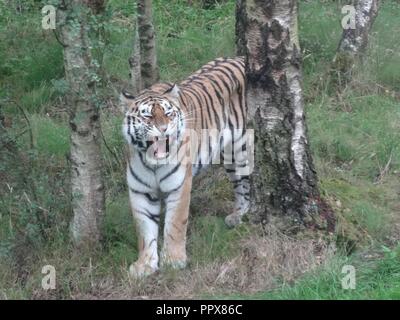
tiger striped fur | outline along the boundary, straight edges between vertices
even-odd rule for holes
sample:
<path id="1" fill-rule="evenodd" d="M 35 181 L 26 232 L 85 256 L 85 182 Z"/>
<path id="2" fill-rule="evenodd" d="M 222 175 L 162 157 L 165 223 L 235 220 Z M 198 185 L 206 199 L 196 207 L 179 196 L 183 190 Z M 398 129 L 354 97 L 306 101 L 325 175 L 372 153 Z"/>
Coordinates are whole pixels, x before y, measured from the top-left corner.
<path id="1" fill-rule="evenodd" d="M 186 267 L 186 239 L 192 178 L 215 159 L 220 158 L 234 186 L 235 194 L 235 211 L 224 219 L 228 226 L 232 227 L 241 222 L 241 218 L 249 209 L 249 183 L 248 174 L 238 174 L 238 169 L 247 165 L 245 138 L 246 120 L 244 61 L 242 57 L 237 58 L 219 58 L 205 65 L 179 85 L 167 83 L 156 84 L 134 97 L 124 91 L 121 97 L 121 103 L 126 111 L 123 126 L 123 133 L 129 145 L 129 159 L 127 167 L 127 178 L 131 208 L 135 219 L 138 232 L 139 258 L 130 268 L 131 275 L 136 278 L 151 274 L 159 268 L 158 247 L 157 249 L 161 204 L 164 200 L 165 216 L 161 265 L 170 265 L 176 268 Z M 208 135 L 203 133 L 204 129 L 213 133 Z M 196 144 L 192 135 L 186 132 L 195 133 Z M 174 157 L 175 161 L 162 161 Z"/>

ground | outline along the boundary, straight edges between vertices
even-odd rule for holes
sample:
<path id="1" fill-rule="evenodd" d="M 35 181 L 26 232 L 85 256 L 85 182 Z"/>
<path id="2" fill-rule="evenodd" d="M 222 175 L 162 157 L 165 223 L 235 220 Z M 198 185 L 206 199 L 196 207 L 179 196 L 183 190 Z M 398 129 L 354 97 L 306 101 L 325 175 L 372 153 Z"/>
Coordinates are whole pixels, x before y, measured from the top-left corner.
<path id="1" fill-rule="evenodd" d="M 131 3 L 123 0 L 109 0 L 103 43 L 97 44 L 105 50 L 103 61 L 107 74 L 107 90 L 99 92 L 106 102 L 101 106 L 104 157 L 106 165 L 107 207 L 103 241 L 99 251 L 87 253 L 76 252 L 70 243 L 68 225 L 71 217 L 68 189 L 68 128 L 63 95 L 66 89 L 62 66 L 62 49 L 52 32 L 41 30 L 40 1 L 24 0 L 24 11 L 0 3 L 0 100 L 9 137 L 17 145 L 18 153 L 11 148 L 2 150 L 0 166 L 0 297 L 4 299 L 21 298 L 90 298 L 196 298 L 325 299 L 400 298 L 400 246 L 400 86 L 399 1 L 385 1 L 373 28 L 364 64 L 357 66 L 353 82 L 339 93 L 328 70 L 340 37 L 340 7 L 337 1 L 301 1 L 299 25 L 304 65 L 304 91 L 310 140 L 322 195 L 333 207 L 338 217 L 335 233 L 329 236 L 330 240 L 283 236 L 271 227 L 264 231 L 248 223 L 229 231 L 222 221 L 232 207 L 232 191 L 222 171 L 217 168 L 195 180 L 188 239 L 189 267 L 182 271 L 167 270 L 139 283 L 133 282 L 127 277 L 128 265 L 137 258 L 136 239 L 125 186 L 124 150 L 120 124 L 121 118 L 116 99 L 119 90 L 128 85 L 128 58 L 131 53 L 135 12 Z M 176 82 L 190 74 L 204 63 L 217 57 L 234 55 L 234 1 L 225 1 L 210 10 L 201 9 L 198 5 L 189 6 L 186 1 L 155 0 L 154 5 L 158 52 L 162 79 Z M 41 288 L 42 267 L 48 264 L 56 266 L 57 290 L 45 291 Z M 356 290 L 343 290 L 341 282 L 343 265 L 353 265 L 356 270 Z"/>

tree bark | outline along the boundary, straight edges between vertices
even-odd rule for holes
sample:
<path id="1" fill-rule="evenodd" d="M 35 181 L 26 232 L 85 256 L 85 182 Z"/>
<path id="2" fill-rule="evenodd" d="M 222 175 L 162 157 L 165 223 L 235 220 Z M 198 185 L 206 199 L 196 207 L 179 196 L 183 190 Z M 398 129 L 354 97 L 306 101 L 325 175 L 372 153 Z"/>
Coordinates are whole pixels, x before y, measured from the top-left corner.
<path id="1" fill-rule="evenodd" d="M 244 25 L 246 17 L 245 14 L 246 14 L 244 6 L 244 1 L 242 0 L 236 0 L 236 15 L 235 34 L 236 36 L 235 40 L 236 46 L 236 55 L 239 56 L 244 56 L 246 53 L 245 32 Z"/>
<path id="2" fill-rule="evenodd" d="M 245 25 L 247 17 L 245 7 L 245 0 L 236 0 L 236 15 L 235 32 L 236 54 L 238 56 L 244 56 L 246 53 L 246 38 L 245 33 L 246 35 Z M 297 22 L 297 15 L 294 19 L 294 24 L 292 32 L 293 32 L 292 37 L 293 42 L 299 47 L 298 31 Z"/>
<path id="3" fill-rule="evenodd" d="M 138 29 L 140 41 L 140 57 L 141 71 L 142 85 L 145 89 L 150 86 L 159 81 L 159 71 L 157 63 L 156 43 L 155 38 L 155 33 L 152 18 L 152 0 L 138 0 L 137 3 L 138 19 L 138 23 L 139 27 Z"/>
<path id="4" fill-rule="evenodd" d="M 356 61 L 364 54 L 368 44 L 369 33 L 378 14 L 380 4 L 380 0 L 358 0 L 355 6 L 355 28 L 351 27 L 343 30 L 342 36 L 333 62 L 333 70 L 338 73 L 339 82 L 347 83 L 351 78 L 351 74 Z"/>
<path id="5" fill-rule="evenodd" d="M 139 38 L 138 23 L 136 19 L 135 34 L 133 42 L 133 48 L 131 57 L 129 58 L 130 72 L 131 84 L 132 90 L 131 90 L 133 95 L 137 95 L 143 88 L 142 86 L 141 71 L 140 47 L 140 40 Z"/>
<path id="6" fill-rule="evenodd" d="M 246 36 L 246 57 L 247 103 L 249 110 L 250 127 L 254 126 L 255 142 L 254 170 L 251 176 L 251 190 L 250 194 L 251 212 L 256 221 L 271 222 L 283 230 L 297 231 L 305 227 L 324 227 L 319 220 L 319 193 L 317 187 L 317 177 L 314 168 L 307 136 L 302 91 L 301 52 L 298 44 L 297 27 L 297 0 L 266 1 L 243 0 L 245 16 L 243 24 Z"/>
<path id="7" fill-rule="evenodd" d="M 89 35 L 90 27 L 89 22 L 90 16 L 93 12 L 95 3 L 88 4 L 88 0 L 64 0 L 65 6 L 61 6 L 58 11 L 58 21 L 61 32 L 61 37 L 64 47 L 64 62 L 65 76 L 69 86 L 69 92 L 67 98 L 70 121 L 71 147 L 70 151 L 71 169 L 71 191 L 73 215 L 71 226 L 72 236 L 76 246 L 92 246 L 97 244 L 101 238 L 101 228 L 104 211 L 104 203 L 105 199 L 103 178 L 102 174 L 103 166 L 100 143 L 100 118 L 96 87 L 99 81 L 97 63 L 92 59 Z M 100 1 L 95 1 L 97 5 Z"/>

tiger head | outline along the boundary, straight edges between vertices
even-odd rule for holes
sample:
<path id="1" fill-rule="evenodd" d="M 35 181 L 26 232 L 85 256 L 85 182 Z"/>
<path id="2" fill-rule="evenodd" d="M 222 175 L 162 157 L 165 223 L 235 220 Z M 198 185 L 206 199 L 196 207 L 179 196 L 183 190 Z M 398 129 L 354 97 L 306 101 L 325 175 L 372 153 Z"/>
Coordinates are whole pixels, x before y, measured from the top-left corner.
<path id="1" fill-rule="evenodd" d="M 154 160 L 160 160 L 165 159 L 170 155 L 170 151 L 176 149 L 182 141 L 185 127 L 184 115 L 179 106 L 179 99 L 180 91 L 178 85 L 173 85 L 170 89 L 160 94 L 147 90 L 135 97 L 128 93 L 123 91 L 120 97 L 120 102 L 125 111 L 125 117 L 123 123 L 123 133 L 126 140 L 130 144 L 136 149 L 146 154 L 147 159 Z"/>

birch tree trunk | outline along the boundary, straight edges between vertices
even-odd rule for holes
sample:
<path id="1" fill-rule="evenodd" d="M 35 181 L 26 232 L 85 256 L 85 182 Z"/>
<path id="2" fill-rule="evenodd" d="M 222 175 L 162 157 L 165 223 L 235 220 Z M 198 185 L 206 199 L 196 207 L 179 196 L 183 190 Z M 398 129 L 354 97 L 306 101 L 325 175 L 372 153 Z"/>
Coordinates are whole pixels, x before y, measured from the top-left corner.
<path id="1" fill-rule="evenodd" d="M 66 0 L 63 6 L 59 8 L 57 17 L 61 33 L 61 37 L 64 47 L 64 63 L 65 75 L 69 88 L 67 98 L 70 121 L 71 147 L 70 151 L 71 169 L 71 191 L 73 215 L 71 226 L 73 240 L 77 246 L 95 246 L 101 238 L 101 228 L 104 211 L 104 203 L 105 199 L 103 178 L 102 174 L 103 166 L 100 145 L 100 126 L 99 103 L 97 96 L 96 86 L 99 81 L 96 64 L 91 55 L 89 35 L 90 27 L 89 23 L 90 15 L 96 12 L 97 5 L 102 1 L 74 0 Z"/>
<path id="2" fill-rule="evenodd" d="M 255 156 L 254 171 L 251 177 L 251 189 L 250 198 L 253 217 L 264 222 L 268 221 L 285 231 L 297 231 L 306 227 L 324 227 L 324 223 L 320 223 L 319 196 L 317 185 L 317 177 L 314 168 L 307 136 L 302 91 L 301 52 L 298 44 L 297 27 L 297 0 L 264 1 L 242 0 L 245 14 L 243 23 L 246 36 L 246 57 L 247 101 L 250 124 L 255 129 Z"/>
<path id="3" fill-rule="evenodd" d="M 355 7 L 355 16 L 353 20 L 350 18 L 343 31 L 342 36 L 333 63 L 333 68 L 338 74 L 339 78 L 339 82 L 348 82 L 351 78 L 352 71 L 357 60 L 364 54 L 368 44 L 369 33 L 378 14 L 381 0 L 357 0 Z"/>
<path id="4" fill-rule="evenodd" d="M 152 18 L 152 0 L 138 0 L 137 3 L 138 19 L 138 23 L 139 27 L 138 29 L 140 41 L 140 55 L 141 75 L 141 79 L 143 88 L 146 88 L 159 81 L 159 71 L 157 63 L 156 43 L 155 38 L 155 33 Z"/>
<path id="5" fill-rule="evenodd" d="M 140 40 L 139 38 L 138 23 L 136 19 L 135 34 L 133 42 L 133 48 L 131 57 L 129 59 L 131 84 L 132 90 L 131 90 L 133 95 L 137 95 L 143 88 L 142 86 L 141 71 L 140 47 Z"/>

